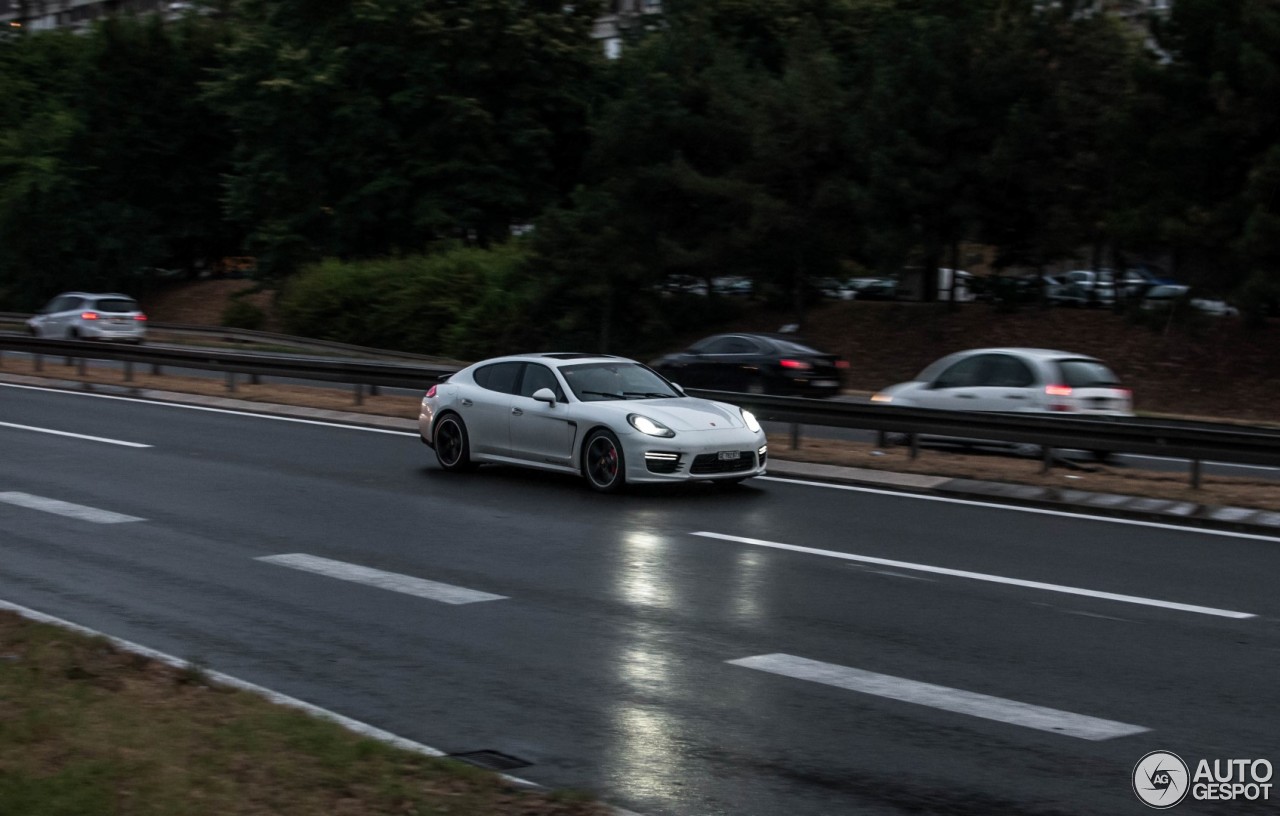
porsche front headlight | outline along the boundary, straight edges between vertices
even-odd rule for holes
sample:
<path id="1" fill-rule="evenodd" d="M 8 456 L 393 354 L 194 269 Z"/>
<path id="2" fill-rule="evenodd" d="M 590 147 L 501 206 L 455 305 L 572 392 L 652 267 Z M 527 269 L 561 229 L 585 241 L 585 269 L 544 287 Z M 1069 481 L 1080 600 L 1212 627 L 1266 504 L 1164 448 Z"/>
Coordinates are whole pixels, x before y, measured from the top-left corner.
<path id="1" fill-rule="evenodd" d="M 675 432 L 661 423 L 639 414 L 630 414 L 627 418 L 629 423 L 637 430 L 647 435 L 664 438 L 670 438 L 675 436 Z"/>

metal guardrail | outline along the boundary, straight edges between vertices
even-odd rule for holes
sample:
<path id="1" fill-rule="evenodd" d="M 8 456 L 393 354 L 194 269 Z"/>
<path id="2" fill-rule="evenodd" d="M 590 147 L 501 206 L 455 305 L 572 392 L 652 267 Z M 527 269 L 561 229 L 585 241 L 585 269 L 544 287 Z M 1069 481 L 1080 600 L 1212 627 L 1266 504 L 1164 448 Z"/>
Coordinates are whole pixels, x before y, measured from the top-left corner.
<path id="1" fill-rule="evenodd" d="M 462 366 L 461 362 L 435 356 L 380 349 L 339 342 L 300 337 L 264 331 L 202 325 L 148 322 L 149 331 L 243 345 L 255 344 L 280 346 L 313 351 L 337 352 L 350 356 L 363 356 L 384 359 L 391 358 L 421 361 L 433 364 Z M 0 323 L 22 324 L 33 315 L 25 313 L 0 312 Z"/>
<path id="2" fill-rule="evenodd" d="M 1075 449 L 1162 456 L 1190 460 L 1192 486 L 1199 486 L 1201 461 L 1280 467 L 1280 430 L 1225 424 L 1128 418 L 1092 418 L 1054 414 L 962 412 L 690 389 L 691 396 L 715 399 L 751 409 L 761 421 L 860 429 L 906 434 L 915 450 L 920 436 L 959 438 L 1041 446 L 1048 467 L 1055 449 Z M 33 338 L 15 334 L 0 334 L 0 349 L 34 354 L 38 369 L 44 356 L 76 359 L 82 371 L 85 359 L 112 360 L 125 364 L 124 380 L 131 381 L 134 364 L 150 365 L 156 374 L 164 367 L 217 371 L 226 373 L 228 391 L 235 391 L 238 375 L 352 384 L 358 404 L 369 386 L 422 389 L 459 369 L 461 365 L 430 365 L 350 359 L 320 359 L 195 347 L 131 346 L 94 342 Z"/>
<path id="3" fill-rule="evenodd" d="M 158 346 L 136 346 L 77 340 L 59 340 L 0 334 L 0 350 L 19 351 L 34 355 L 38 371 L 44 357 L 60 357 L 77 360 L 81 374 L 86 360 L 108 360 L 124 363 L 124 381 L 132 381 L 134 364 L 150 365 L 155 374 L 165 367 L 222 372 L 226 374 L 228 391 L 235 392 L 239 375 L 320 381 L 354 385 L 356 403 L 362 402 L 365 387 L 381 386 L 424 390 L 439 378 L 457 371 L 459 366 L 435 366 L 412 363 L 381 362 L 356 359 L 321 359 L 196 347 Z"/>

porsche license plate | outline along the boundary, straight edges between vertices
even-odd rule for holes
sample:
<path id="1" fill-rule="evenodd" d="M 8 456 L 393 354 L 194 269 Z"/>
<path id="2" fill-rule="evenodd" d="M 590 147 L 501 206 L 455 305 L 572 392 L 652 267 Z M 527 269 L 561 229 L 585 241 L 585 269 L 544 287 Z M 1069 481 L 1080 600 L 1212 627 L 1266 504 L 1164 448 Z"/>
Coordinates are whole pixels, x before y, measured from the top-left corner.
<path id="1" fill-rule="evenodd" d="M 719 451 L 718 456 L 719 460 L 724 461 L 734 461 L 739 459 L 741 455 L 740 451 Z"/>

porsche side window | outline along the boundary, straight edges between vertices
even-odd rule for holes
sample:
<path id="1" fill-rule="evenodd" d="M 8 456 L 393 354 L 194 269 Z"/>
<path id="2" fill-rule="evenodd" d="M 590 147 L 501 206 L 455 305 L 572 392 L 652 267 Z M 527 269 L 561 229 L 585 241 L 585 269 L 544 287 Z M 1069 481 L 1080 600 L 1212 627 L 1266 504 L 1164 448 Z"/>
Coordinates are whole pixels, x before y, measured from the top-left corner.
<path id="1" fill-rule="evenodd" d="M 525 364 L 518 362 L 503 362 L 484 366 L 476 370 L 473 376 L 477 384 L 486 389 L 507 394 L 515 394 L 521 367 Z"/>
<path id="2" fill-rule="evenodd" d="M 550 388 L 556 395 L 556 399 L 562 403 L 566 400 L 562 389 L 553 372 L 546 366 L 531 363 L 526 365 L 519 392 L 520 396 L 531 397 L 538 390 L 542 388 Z"/>

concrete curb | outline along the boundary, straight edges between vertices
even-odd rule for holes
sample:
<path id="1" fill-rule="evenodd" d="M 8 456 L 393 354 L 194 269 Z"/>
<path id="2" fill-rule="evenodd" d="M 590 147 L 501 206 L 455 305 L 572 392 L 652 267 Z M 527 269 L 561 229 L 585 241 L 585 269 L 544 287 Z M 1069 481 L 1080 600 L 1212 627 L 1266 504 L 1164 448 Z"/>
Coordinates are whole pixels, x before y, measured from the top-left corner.
<path id="1" fill-rule="evenodd" d="M 1280 541 L 1280 513 L 1260 509 L 1202 504 L 1107 493 L 856 468 L 771 458 L 767 469 L 770 476 L 844 484 L 901 492 L 928 494 L 984 501 L 1167 523 L 1184 527 L 1201 527 L 1252 533 Z M 280 416 L 417 433 L 416 419 L 296 406 L 124 386 L 42 378 L 0 372 L 0 382 L 216 408 L 274 416 Z"/>

